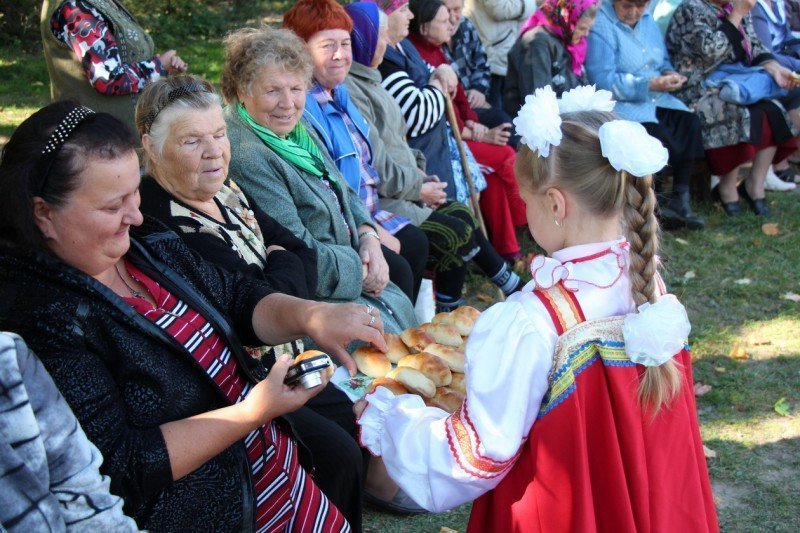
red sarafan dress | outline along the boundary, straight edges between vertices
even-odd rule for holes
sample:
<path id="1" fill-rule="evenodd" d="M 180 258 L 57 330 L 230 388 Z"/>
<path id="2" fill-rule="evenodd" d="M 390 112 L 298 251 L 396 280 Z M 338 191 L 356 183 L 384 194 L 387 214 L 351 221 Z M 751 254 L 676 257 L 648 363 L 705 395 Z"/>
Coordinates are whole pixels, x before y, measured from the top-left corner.
<path id="1" fill-rule="evenodd" d="M 629 244 L 623 240 L 574 246 L 534 260 L 533 281 L 505 301 L 483 312 L 469 336 L 466 354 L 466 399 L 453 414 L 425 405 L 419 395 L 394 395 L 382 386 L 366 397 L 368 404 L 360 416 L 361 441 L 373 454 L 382 456 L 389 475 L 418 503 L 430 511 L 441 511 L 475 500 L 468 528 L 469 532 L 615 532 L 707 532 L 719 529 L 695 409 L 690 355 L 685 345 L 689 325 L 682 307 L 666 290 L 658 276 L 660 302 L 636 316 L 627 269 Z M 641 407 L 637 391 L 645 367 L 630 360 L 628 352 L 669 357 L 673 349 L 683 378 L 679 395 L 655 413 Z M 658 341 L 656 349 L 651 349 L 650 339 Z"/>
<path id="2" fill-rule="evenodd" d="M 681 366 L 683 381 L 678 396 L 654 415 L 638 403 L 637 389 L 645 367 L 634 364 L 625 358 L 621 334 L 621 318 L 588 322 L 575 326 L 559 339 L 561 352 L 555 379 L 542 405 L 542 410 L 513 467 L 496 488 L 475 501 L 468 528 L 469 532 L 635 532 L 705 532 L 719 530 L 696 414 L 690 354 L 685 348 L 674 358 Z M 550 299 L 549 295 L 536 291 L 541 299 Z M 558 313 L 561 322 L 570 322 Z"/>

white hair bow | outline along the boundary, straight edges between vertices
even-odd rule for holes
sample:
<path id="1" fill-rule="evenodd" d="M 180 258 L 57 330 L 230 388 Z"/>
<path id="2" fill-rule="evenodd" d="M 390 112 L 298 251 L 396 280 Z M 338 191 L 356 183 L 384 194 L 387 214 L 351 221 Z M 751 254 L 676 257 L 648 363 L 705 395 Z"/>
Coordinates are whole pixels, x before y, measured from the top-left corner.
<path id="1" fill-rule="evenodd" d="M 552 146 L 558 146 L 562 141 L 561 122 L 561 114 L 583 111 L 612 111 L 615 104 L 611 92 L 604 90 L 596 90 L 594 86 L 580 86 L 564 93 L 559 101 L 550 85 L 535 91 L 533 95 L 527 96 L 523 105 L 513 123 L 523 142 L 541 157 L 548 157 Z M 602 125 L 598 131 L 602 154 L 616 170 L 626 172 L 639 178 L 659 171 L 666 165 L 668 157 L 667 149 L 656 139 L 648 134 L 640 123 L 623 120 L 612 120 Z"/>

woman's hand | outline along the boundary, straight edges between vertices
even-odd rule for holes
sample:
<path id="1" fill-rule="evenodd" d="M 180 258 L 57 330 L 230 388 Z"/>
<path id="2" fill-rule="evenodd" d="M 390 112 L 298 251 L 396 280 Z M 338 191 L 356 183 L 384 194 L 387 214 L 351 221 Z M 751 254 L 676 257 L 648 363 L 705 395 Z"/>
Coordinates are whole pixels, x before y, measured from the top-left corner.
<path id="1" fill-rule="evenodd" d="M 399 254 L 401 249 L 401 244 L 399 240 L 386 230 L 382 226 L 378 225 L 378 234 L 379 234 L 381 243 L 395 253 Z"/>
<path id="2" fill-rule="evenodd" d="M 323 384 L 308 390 L 300 385 L 290 387 L 283 383 L 288 369 L 294 362 L 289 355 L 284 354 L 278 358 L 265 379 L 254 386 L 250 392 L 240 404 L 244 418 L 257 427 L 268 422 L 276 417 L 293 412 L 301 407 L 311 398 L 321 391 L 327 383 L 328 379 L 323 371 Z"/>
<path id="3" fill-rule="evenodd" d="M 388 349 L 383 336 L 383 326 L 380 311 L 376 308 L 354 303 L 339 304 L 316 302 L 307 313 L 306 332 L 322 350 L 338 359 L 349 371 L 354 376 L 357 370 L 355 362 L 345 349 L 352 341 L 359 340 L 367 342 L 384 352 Z"/>
<path id="4" fill-rule="evenodd" d="M 420 202 L 427 206 L 435 209 L 446 201 L 446 192 L 445 194 L 446 183 L 440 182 L 437 177 L 435 181 L 430 181 L 423 184 L 420 191 Z"/>
<path id="5" fill-rule="evenodd" d="M 666 73 L 660 76 L 655 76 L 649 79 L 649 90 L 657 92 L 672 92 L 681 88 L 686 81 L 686 77 L 674 72 Z"/>
<path id="6" fill-rule="evenodd" d="M 742 19 L 752 10 L 756 3 L 756 0 L 732 0 L 733 9 L 727 17 L 732 24 L 738 28 L 742 23 Z"/>
<path id="7" fill-rule="evenodd" d="M 458 80 L 457 76 L 451 66 L 446 64 L 442 64 L 435 69 L 431 76 L 429 84 L 435 80 L 440 84 L 442 90 L 452 98 L 454 97 L 457 89 Z"/>
<path id="8" fill-rule="evenodd" d="M 163 67 L 167 70 L 168 75 L 176 75 L 185 72 L 188 68 L 188 64 L 183 61 L 177 54 L 175 50 L 172 49 L 165 52 L 159 56 Z"/>
<path id="9" fill-rule="evenodd" d="M 771 60 L 761 65 L 773 78 L 780 87 L 784 89 L 791 89 L 797 86 L 797 81 L 793 75 L 792 71 L 780 65 L 777 61 Z"/>
<path id="10" fill-rule="evenodd" d="M 360 417 L 362 413 L 367 406 L 368 402 L 362 398 L 355 402 L 353 406 L 353 411 L 356 416 L 356 418 Z"/>
<path id="11" fill-rule="evenodd" d="M 464 139 L 471 140 L 478 142 L 484 142 L 486 134 L 489 131 L 487 127 L 479 123 L 469 120 L 465 122 L 465 127 L 462 136 Z"/>
<path id="12" fill-rule="evenodd" d="M 483 93 L 475 89 L 471 89 L 466 92 L 468 102 L 471 108 L 476 109 L 488 109 L 492 107 L 486 102 L 486 97 Z"/>
<path id="13" fill-rule="evenodd" d="M 359 254 L 364 267 L 363 272 L 363 291 L 378 297 L 389 281 L 389 269 L 382 252 L 379 240 L 365 235 L 360 241 Z"/>
<path id="14" fill-rule="evenodd" d="M 507 144 L 511 135 L 510 131 L 511 125 L 510 123 L 504 123 L 491 129 L 489 129 L 484 137 L 484 142 L 497 145 L 503 146 Z"/>

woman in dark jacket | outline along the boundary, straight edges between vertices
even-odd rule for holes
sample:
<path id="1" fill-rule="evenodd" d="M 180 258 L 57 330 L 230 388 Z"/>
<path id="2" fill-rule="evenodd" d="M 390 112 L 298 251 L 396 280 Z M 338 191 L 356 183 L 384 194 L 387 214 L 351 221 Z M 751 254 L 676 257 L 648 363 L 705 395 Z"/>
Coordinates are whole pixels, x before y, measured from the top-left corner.
<path id="1" fill-rule="evenodd" d="M 140 187 L 142 212 L 162 222 L 179 235 L 188 247 L 212 264 L 258 279 L 266 280 L 272 288 L 283 293 L 303 298 L 314 297 L 317 283 L 316 252 L 249 200 L 232 180 L 227 181 L 230 148 L 219 98 L 207 81 L 195 76 L 177 76 L 156 81 L 143 92 L 137 104 L 137 123 L 145 152 L 147 174 Z M 356 440 L 356 425 L 351 401 L 330 382 L 320 394 L 311 399 L 308 404 L 286 417 L 292 424 L 300 441 L 309 448 L 312 463 L 303 463 L 309 470 L 313 465 L 315 481 L 322 491 L 344 513 L 353 529 L 360 529 L 361 507 L 359 497 L 353 497 L 353 486 L 359 490 L 363 472 L 362 455 Z M 303 351 L 303 341 L 299 340 L 282 346 L 250 348 L 252 352 L 269 366 L 282 352 L 297 355 Z M 188 150 L 174 150 L 188 134 L 197 147 Z"/>
<path id="2" fill-rule="evenodd" d="M 154 530 L 203 530 L 303 529 L 298 516 L 313 516 L 331 530 L 350 530 L 342 514 L 331 505 L 298 463 L 298 449 L 280 416 L 301 406 L 321 388 L 307 390 L 282 384 L 291 360 L 282 356 L 268 374 L 241 346 L 283 342 L 307 334 L 354 371 L 354 364 L 342 347 L 356 337 L 383 346 L 380 318 L 367 314 L 364 306 L 308 302 L 275 292 L 263 282 L 205 264 L 189 251 L 179 238 L 159 223 L 143 219 L 138 209 L 139 172 L 133 136 L 114 118 L 70 103 L 55 103 L 34 114 L 13 133 L 0 162 L 4 194 L 0 201 L 0 327 L 20 332 L 39 355 L 88 435 L 107 459 L 101 471 L 112 478 L 111 490 L 126 500 L 125 510 L 144 528 Z"/>

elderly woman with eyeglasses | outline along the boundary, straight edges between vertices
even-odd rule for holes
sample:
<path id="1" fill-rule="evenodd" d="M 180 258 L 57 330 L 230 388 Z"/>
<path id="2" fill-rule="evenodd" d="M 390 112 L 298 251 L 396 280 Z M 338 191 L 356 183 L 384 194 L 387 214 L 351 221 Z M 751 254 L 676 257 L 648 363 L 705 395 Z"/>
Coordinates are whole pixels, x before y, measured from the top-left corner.
<path id="1" fill-rule="evenodd" d="M 356 338 L 385 348 L 379 316 L 369 315 L 364 305 L 313 302 L 278 293 L 263 281 L 208 264 L 191 252 L 173 231 L 139 212 L 139 165 L 134 136 L 115 117 L 62 101 L 43 108 L 19 125 L 0 158 L 0 275 L 0 328 L 20 333 L 41 358 L 87 434 L 106 459 L 100 471 L 111 478 L 111 492 L 125 498 L 125 510 L 143 530 L 235 530 L 272 529 L 302 530 L 309 516 L 328 530 L 349 531 L 344 515 L 332 505 L 298 462 L 298 446 L 282 416 L 301 407 L 323 387 L 307 389 L 283 384 L 291 358 L 281 356 L 268 372 L 242 345 L 276 344 L 307 335 L 355 372 L 355 364 L 343 348 Z M 218 130 L 203 122 L 195 136 L 203 146 L 211 143 Z M 192 137 L 184 135 L 175 149 L 191 150 Z M 202 167 L 218 177 L 221 167 Z"/>
<path id="2" fill-rule="evenodd" d="M 312 297 L 317 289 L 316 253 L 250 201 L 233 181 L 227 181 L 230 150 L 220 99 L 208 82 L 196 76 L 181 76 L 157 81 L 143 92 L 137 105 L 137 121 L 146 157 L 146 175 L 140 188 L 143 213 L 159 220 L 175 231 L 190 248 L 208 261 L 227 270 L 265 281 L 273 288 L 283 293 L 303 298 Z M 310 456 L 302 456 L 304 467 L 315 472 L 314 479 L 326 495 L 345 515 L 352 527 L 359 530 L 361 517 L 360 492 L 363 473 L 361 454 L 355 438 L 356 430 L 352 402 L 331 383 L 299 410 L 285 416 L 295 429 L 298 439 L 310 451 Z M 298 355 L 302 350 L 302 340 L 272 348 L 264 346 L 250 349 L 269 366 L 283 351 Z"/>

